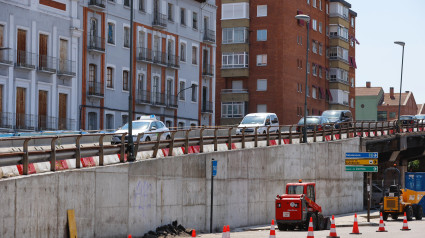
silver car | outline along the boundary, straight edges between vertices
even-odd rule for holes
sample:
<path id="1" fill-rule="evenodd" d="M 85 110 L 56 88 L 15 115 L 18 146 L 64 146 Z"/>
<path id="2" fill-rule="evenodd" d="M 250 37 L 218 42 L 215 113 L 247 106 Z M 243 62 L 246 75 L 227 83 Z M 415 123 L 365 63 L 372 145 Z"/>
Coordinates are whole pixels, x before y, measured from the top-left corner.
<path id="1" fill-rule="evenodd" d="M 169 130 L 164 124 L 164 123 L 158 120 L 154 117 L 150 116 L 151 117 L 141 117 L 141 119 L 132 122 L 132 129 L 133 141 L 136 141 L 138 134 L 143 133 L 139 141 L 149 141 L 156 140 L 161 131 L 162 133 L 160 140 L 168 140 L 171 138 Z M 122 127 L 118 129 L 115 133 L 128 133 L 128 123 Z M 113 144 L 121 143 L 121 135 L 115 135 L 112 139 Z M 126 136 L 125 142 L 127 142 L 128 136 Z"/>

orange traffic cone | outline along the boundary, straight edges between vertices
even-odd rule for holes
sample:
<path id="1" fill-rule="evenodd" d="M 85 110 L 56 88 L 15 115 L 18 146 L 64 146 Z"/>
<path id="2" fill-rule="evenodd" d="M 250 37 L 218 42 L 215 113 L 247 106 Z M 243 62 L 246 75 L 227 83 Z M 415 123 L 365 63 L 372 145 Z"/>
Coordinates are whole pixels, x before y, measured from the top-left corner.
<path id="1" fill-rule="evenodd" d="M 355 212 L 354 223 L 352 233 L 349 234 L 363 234 L 359 232 L 357 217 L 357 215 Z"/>
<path id="2" fill-rule="evenodd" d="M 309 225 L 308 230 L 307 238 L 314 238 L 314 234 L 313 221 L 312 217 L 310 217 Z"/>
<path id="3" fill-rule="evenodd" d="M 270 234 L 269 238 L 276 238 L 275 227 L 274 219 L 272 219 L 271 227 L 270 230 Z"/>
<path id="4" fill-rule="evenodd" d="M 196 237 L 196 230 L 194 228 L 192 231 L 192 237 Z"/>
<path id="5" fill-rule="evenodd" d="M 412 230 L 408 228 L 408 225 L 406 216 L 406 212 L 404 212 L 403 226 L 402 229 L 399 229 L 403 231 L 407 231 Z"/>
<path id="6" fill-rule="evenodd" d="M 384 225 L 382 212 L 380 212 L 380 218 L 379 229 L 375 232 L 387 232 L 387 229 L 386 231 L 384 226 L 386 225 Z"/>
<path id="7" fill-rule="evenodd" d="M 227 238 L 227 231 L 226 226 L 223 226 L 223 229 L 222 238 Z"/>
<path id="8" fill-rule="evenodd" d="M 337 236 L 335 224 L 334 215 L 332 215 L 332 218 L 330 232 L 329 236 L 326 237 L 328 238 L 339 238 L 339 236 Z"/>
<path id="9" fill-rule="evenodd" d="M 230 227 L 231 226 L 227 225 L 227 238 L 230 238 Z"/>

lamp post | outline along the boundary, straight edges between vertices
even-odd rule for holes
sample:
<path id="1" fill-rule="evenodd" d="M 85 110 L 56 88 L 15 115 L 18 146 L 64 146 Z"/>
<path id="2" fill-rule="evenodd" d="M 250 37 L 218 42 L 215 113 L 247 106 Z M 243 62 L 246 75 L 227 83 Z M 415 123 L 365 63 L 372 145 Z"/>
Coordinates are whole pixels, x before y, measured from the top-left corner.
<path id="1" fill-rule="evenodd" d="M 307 41 L 306 60 L 306 69 L 305 88 L 305 95 L 304 114 L 304 118 L 303 137 L 303 143 L 307 143 L 307 132 L 306 127 L 307 107 L 307 96 L 308 72 L 308 61 L 309 41 L 309 26 L 310 18 L 308 15 L 300 14 L 295 16 L 296 19 L 305 21 L 307 26 Z"/>
<path id="2" fill-rule="evenodd" d="M 398 113 L 397 129 L 398 133 L 400 129 L 400 119 L 401 101 L 402 84 L 403 68 L 404 54 L 404 50 L 405 42 L 401 41 L 396 41 L 393 43 L 402 46 L 402 58 L 401 71 L 400 88 L 399 98 Z"/>
<path id="3" fill-rule="evenodd" d="M 132 81 L 133 79 L 132 75 L 133 71 L 133 0 L 131 0 L 130 3 L 130 67 L 128 79 L 129 79 L 129 104 L 128 112 L 129 116 L 128 127 L 128 161 L 135 161 L 134 152 L 134 144 L 132 131 L 133 109 L 133 96 L 132 92 L 133 88 Z"/>

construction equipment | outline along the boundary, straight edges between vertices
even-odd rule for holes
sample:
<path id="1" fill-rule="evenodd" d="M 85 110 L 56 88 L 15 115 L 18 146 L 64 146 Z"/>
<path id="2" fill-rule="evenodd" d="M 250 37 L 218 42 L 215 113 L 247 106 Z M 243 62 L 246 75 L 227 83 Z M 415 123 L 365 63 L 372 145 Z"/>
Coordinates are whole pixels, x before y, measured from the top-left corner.
<path id="1" fill-rule="evenodd" d="M 322 213 L 322 208 L 315 202 L 316 200 L 315 183 L 302 183 L 302 180 L 299 180 L 299 183 L 288 183 L 286 186 L 286 194 L 281 195 L 277 195 L 275 202 L 275 213 L 277 225 L 280 231 L 297 229 L 307 230 L 309 225 L 310 217 L 312 218 L 314 230 L 330 229 L 331 222 L 329 217 L 324 217 Z"/>
<path id="2" fill-rule="evenodd" d="M 397 220 L 399 216 L 405 212 L 408 221 L 411 221 L 415 216 L 416 220 L 421 220 L 423 216 L 423 206 L 421 200 L 425 196 L 425 192 L 420 192 L 409 189 L 401 189 L 401 173 L 398 169 L 394 167 L 386 168 L 383 175 L 384 176 L 383 185 L 383 203 L 381 206 L 381 211 L 383 215 L 383 220 L 386 221 L 390 215 L 392 219 Z"/>

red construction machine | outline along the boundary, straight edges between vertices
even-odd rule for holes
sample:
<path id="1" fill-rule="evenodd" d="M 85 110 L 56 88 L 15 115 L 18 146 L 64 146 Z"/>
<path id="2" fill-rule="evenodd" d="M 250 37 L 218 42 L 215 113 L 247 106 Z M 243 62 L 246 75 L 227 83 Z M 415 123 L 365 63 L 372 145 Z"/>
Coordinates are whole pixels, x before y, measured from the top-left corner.
<path id="1" fill-rule="evenodd" d="M 282 231 L 287 230 L 293 230 L 297 228 L 303 230 L 307 230 L 311 216 L 313 219 L 314 230 L 319 230 L 330 229 L 331 222 L 329 217 L 324 217 L 322 213 L 322 208 L 315 202 L 316 200 L 315 183 L 303 183 L 301 179 L 298 183 L 288 183 L 286 186 L 286 194 L 281 195 L 277 195 L 275 203 L 276 218 L 278 229 Z"/>

